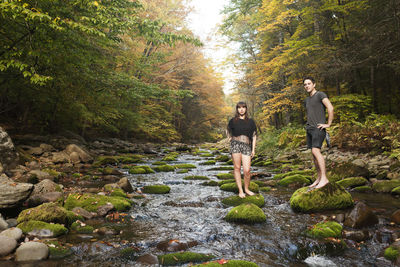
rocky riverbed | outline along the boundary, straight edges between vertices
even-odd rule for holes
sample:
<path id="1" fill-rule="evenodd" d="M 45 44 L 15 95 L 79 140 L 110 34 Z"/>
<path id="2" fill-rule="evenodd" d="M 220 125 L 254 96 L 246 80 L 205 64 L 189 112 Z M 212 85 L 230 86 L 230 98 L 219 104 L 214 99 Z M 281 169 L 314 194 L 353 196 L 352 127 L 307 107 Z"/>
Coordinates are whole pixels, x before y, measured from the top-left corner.
<path id="1" fill-rule="evenodd" d="M 252 175 L 252 188 L 260 194 L 242 200 L 237 198 L 232 178 L 232 167 L 225 142 L 195 146 L 180 144 L 139 144 L 116 139 L 100 139 L 89 143 L 75 135 L 54 137 L 16 136 L 13 141 L 2 131 L 0 193 L 0 260 L 8 264 L 27 261 L 56 266 L 131 265 L 190 265 L 196 263 L 205 265 L 253 266 L 394 266 L 399 264 L 400 202 L 397 197 L 400 185 L 399 162 L 381 155 L 359 155 L 333 149 L 326 152 L 331 184 L 321 189 L 309 191 L 304 187 L 312 182 L 315 177 L 308 150 L 286 152 L 273 159 L 260 155 L 253 159 Z"/>

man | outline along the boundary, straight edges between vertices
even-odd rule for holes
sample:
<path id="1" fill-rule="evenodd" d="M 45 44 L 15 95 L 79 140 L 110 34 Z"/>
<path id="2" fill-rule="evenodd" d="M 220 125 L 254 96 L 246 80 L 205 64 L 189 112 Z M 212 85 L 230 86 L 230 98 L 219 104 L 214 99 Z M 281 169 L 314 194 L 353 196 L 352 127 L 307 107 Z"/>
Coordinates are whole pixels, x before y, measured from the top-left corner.
<path id="1" fill-rule="evenodd" d="M 307 115 L 307 123 L 306 127 L 307 137 L 307 145 L 309 149 L 311 149 L 314 163 L 318 172 L 318 176 L 315 182 L 308 187 L 312 188 L 321 188 L 330 182 L 329 181 L 326 176 L 326 172 L 325 161 L 321 151 L 322 144 L 326 136 L 326 128 L 330 127 L 334 116 L 334 109 L 326 94 L 315 89 L 316 84 L 314 78 L 310 77 L 303 78 L 303 84 L 305 89 L 309 95 L 305 100 L 305 104 Z M 325 110 L 328 110 L 328 121 L 326 124 Z"/>

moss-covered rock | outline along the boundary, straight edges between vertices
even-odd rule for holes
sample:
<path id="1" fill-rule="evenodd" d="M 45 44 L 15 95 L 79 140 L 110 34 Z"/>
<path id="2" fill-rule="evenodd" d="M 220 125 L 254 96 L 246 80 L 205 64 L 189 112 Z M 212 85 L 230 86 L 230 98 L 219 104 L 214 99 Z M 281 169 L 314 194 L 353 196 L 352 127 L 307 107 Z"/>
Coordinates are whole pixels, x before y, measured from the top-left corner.
<path id="1" fill-rule="evenodd" d="M 231 159 L 229 160 L 224 164 L 227 165 L 233 165 L 233 160 Z"/>
<path id="2" fill-rule="evenodd" d="M 51 224 L 46 222 L 33 220 L 29 220 L 31 221 L 25 221 L 17 225 L 17 227 L 21 229 L 25 235 L 26 234 L 35 230 L 39 230 L 46 229 L 50 230 L 53 234 L 54 238 L 55 237 L 68 233 L 68 229 L 61 224 L 53 223 Z"/>
<path id="3" fill-rule="evenodd" d="M 233 222 L 244 223 L 248 224 L 261 223 L 266 221 L 266 216 L 262 210 L 262 209 L 257 206 L 257 205 L 250 203 L 246 203 L 235 207 L 231 209 L 224 219 L 229 222 Z"/>
<path id="4" fill-rule="evenodd" d="M 335 182 L 345 188 L 347 188 L 359 186 L 365 185 L 368 181 L 363 177 L 349 177 L 351 178 L 346 178 L 337 182 Z"/>
<path id="5" fill-rule="evenodd" d="M 170 187 L 166 185 L 151 185 L 147 186 L 144 186 L 142 191 L 144 192 L 142 193 L 155 194 L 165 194 L 170 192 Z"/>
<path id="6" fill-rule="evenodd" d="M 220 186 L 224 184 L 233 183 L 235 183 L 235 179 L 230 179 L 226 180 L 218 181 L 218 186 Z M 242 182 L 243 184 L 243 180 L 242 178 Z"/>
<path id="7" fill-rule="evenodd" d="M 286 187 L 293 184 L 304 185 L 310 184 L 310 179 L 306 176 L 299 174 L 295 174 L 293 175 L 287 176 L 279 181 L 278 184 L 278 185 Z"/>
<path id="8" fill-rule="evenodd" d="M 143 159 L 145 156 L 137 154 L 129 154 L 125 155 L 121 155 L 116 158 L 118 161 L 119 162 L 124 164 L 133 163 L 140 163 L 144 162 Z"/>
<path id="9" fill-rule="evenodd" d="M 208 152 L 204 153 L 199 154 L 200 157 L 213 157 L 213 154 L 212 154 Z"/>
<path id="10" fill-rule="evenodd" d="M 216 170 L 234 170 L 234 167 L 232 166 L 217 166 L 219 167 L 214 167 L 207 170 L 213 171 Z"/>
<path id="11" fill-rule="evenodd" d="M 46 240 L 45 243 L 48 246 L 49 250 L 49 258 L 52 259 L 59 259 L 67 257 L 73 254 L 72 250 L 60 242 L 56 240 Z"/>
<path id="12" fill-rule="evenodd" d="M 400 185 L 399 187 L 396 187 L 390 192 L 394 195 L 400 195 Z"/>
<path id="13" fill-rule="evenodd" d="M 384 253 L 384 257 L 389 260 L 392 261 L 396 261 L 396 260 L 399 256 L 399 250 L 397 248 L 390 246 L 389 247 L 385 249 Z"/>
<path id="14" fill-rule="evenodd" d="M 165 165 L 161 165 L 153 167 L 153 169 L 157 172 L 170 172 L 175 171 L 175 167 L 167 164 Z"/>
<path id="15" fill-rule="evenodd" d="M 314 238 L 323 238 L 332 237 L 336 238 L 341 237 L 342 230 L 343 228 L 339 223 L 332 221 L 328 221 L 326 222 L 321 222 L 316 224 L 309 229 L 305 232 L 307 236 Z"/>
<path id="16" fill-rule="evenodd" d="M 142 165 L 140 166 L 134 166 L 129 169 L 129 173 L 134 174 L 144 174 L 155 173 L 153 169 L 146 165 Z"/>
<path id="17" fill-rule="evenodd" d="M 190 171 L 187 169 L 180 169 L 175 172 L 179 174 L 187 173 Z"/>
<path id="18" fill-rule="evenodd" d="M 246 196 L 245 198 L 241 198 L 238 196 L 231 196 L 223 199 L 222 202 L 224 204 L 228 206 L 238 206 L 245 203 L 252 203 L 260 207 L 264 206 L 265 202 L 264 197 L 261 195 L 256 195 L 252 196 Z"/>
<path id="19" fill-rule="evenodd" d="M 207 181 L 200 184 L 200 185 L 207 186 L 218 186 L 218 182 L 216 181 L 210 180 L 212 181 Z"/>
<path id="20" fill-rule="evenodd" d="M 331 172 L 330 170 L 331 175 L 335 175 L 342 178 L 355 177 L 357 177 L 361 176 L 369 179 L 370 173 L 368 169 L 368 168 L 356 165 L 350 162 L 342 162 L 340 163 L 335 163 L 335 165 L 330 167 Z"/>
<path id="21" fill-rule="evenodd" d="M 114 165 L 118 164 L 118 159 L 114 156 L 99 156 L 95 161 L 93 164 L 94 167 L 97 167 L 105 165 Z"/>
<path id="22" fill-rule="evenodd" d="M 267 186 L 263 186 L 265 187 L 259 187 L 259 191 L 263 192 L 267 192 L 271 191 L 271 187 Z"/>
<path id="23" fill-rule="evenodd" d="M 172 166 L 178 169 L 189 169 L 198 168 L 193 164 L 184 163 L 182 164 L 176 164 Z"/>
<path id="24" fill-rule="evenodd" d="M 247 261 L 241 260 L 227 260 L 221 259 L 223 260 L 214 261 L 196 265 L 192 266 L 195 267 L 219 267 L 222 265 L 225 267 L 257 267 L 259 266 L 255 263 Z"/>
<path id="25" fill-rule="evenodd" d="M 153 162 L 152 165 L 164 165 L 168 164 L 164 161 L 155 161 L 157 162 Z"/>
<path id="26" fill-rule="evenodd" d="M 370 186 L 366 185 L 362 186 L 358 186 L 353 188 L 352 191 L 363 193 L 372 192 L 372 188 Z"/>
<path id="27" fill-rule="evenodd" d="M 275 174 L 273 177 L 273 179 L 278 180 L 280 180 L 286 177 L 296 175 L 302 175 L 310 179 L 311 175 L 313 175 L 314 171 L 312 170 L 294 170 L 296 171 L 291 171 L 284 173 Z"/>
<path id="28" fill-rule="evenodd" d="M 237 193 L 239 192 L 237 187 L 236 183 L 227 183 L 220 186 L 220 188 L 221 190 L 226 191 Z M 253 182 L 250 182 L 249 189 L 251 191 L 257 193 L 259 192 L 259 186 Z M 243 188 L 244 186 L 244 181 L 242 184 Z"/>
<path id="29" fill-rule="evenodd" d="M 81 207 L 87 210 L 93 212 L 97 212 L 98 207 L 102 206 L 109 202 L 112 204 L 117 211 L 125 211 L 130 209 L 133 203 L 130 199 L 120 197 L 108 196 L 86 193 L 84 194 L 74 193 L 69 195 L 64 204 L 64 207 L 69 210 L 71 210 L 75 207 Z"/>
<path id="30" fill-rule="evenodd" d="M 215 258 L 215 256 L 210 254 L 205 254 L 190 252 L 179 252 L 177 253 L 172 253 L 158 256 L 159 263 L 164 266 L 179 265 L 186 263 L 195 262 L 204 262 L 209 260 Z"/>
<path id="31" fill-rule="evenodd" d="M 176 161 L 178 156 L 179 156 L 179 153 L 177 152 L 171 152 L 167 154 L 162 160 L 163 161 Z"/>
<path id="32" fill-rule="evenodd" d="M 399 186 L 400 186 L 400 180 L 387 180 L 383 181 L 379 181 L 375 183 L 372 185 L 372 189 L 376 192 L 383 193 L 389 193 L 395 188 Z"/>
<path id="33" fill-rule="evenodd" d="M 45 168 L 46 169 L 42 169 L 42 171 L 46 172 L 52 176 L 53 178 L 58 179 L 66 175 L 64 174 L 66 173 L 60 172 L 59 172 L 53 169 Z"/>
<path id="34" fill-rule="evenodd" d="M 84 234 L 89 234 L 93 233 L 94 229 L 94 227 L 89 225 L 84 225 L 83 227 L 80 223 L 74 222 L 71 226 L 71 230 L 73 230 L 77 232 L 77 233 Z"/>
<path id="35" fill-rule="evenodd" d="M 231 173 L 219 173 L 216 175 L 218 179 L 223 180 L 233 179 L 234 177 L 235 176 Z"/>
<path id="36" fill-rule="evenodd" d="M 226 162 L 232 158 L 227 155 L 220 155 L 216 157 L 215 160 L 219 162 Z"/>
<path id="37" fill-rule="evenodd" d="M 20 223 L 26 221 L 34 220 L 38 221 L 49 222 L 64 224 L 68 224 L 67 215 L 67 211 L 65 208 L 61 207 L 55 203 L 45 203 L 36 207 L 24 210 L 18 215 L 17 222 Z"/>
<path id="38" fill-rule="evenodd" d="M 209 161 L 201 162 L 200 165 L 215 165 L 216 163 L 216 161 L 214 160 L 207 160 Z"/>
<path id="39" fill-rule="evenodd" d="M 303 212 L 311 212 L 327 210 L 347 208 L 353 206 L 354 202 L 350 194 L 344 188 L 339 185 L 335 183 L 328 183 L 327 185 L 321 188 L 317 189 L 316 188 L 312 189 L 305 187 L 299 189 L 294 192 L 290 199 L 290 204 L 293 210 Z"/>
<path id="40" fill-rule="evenodd" d="M 127 198 L 127 194 L 120 188 L 116 188 L 112 189 L 108 192 L 110 192 L 110 196 L 113 196 L 118 197 Z"/>
<path id="41" fill-rule="evenodd" d="M 186 180 L 209 180 L 209 178 L 205 176 L 199 176 L 194 175 L 190 176 L 187 176 L 182 179 Z"/>

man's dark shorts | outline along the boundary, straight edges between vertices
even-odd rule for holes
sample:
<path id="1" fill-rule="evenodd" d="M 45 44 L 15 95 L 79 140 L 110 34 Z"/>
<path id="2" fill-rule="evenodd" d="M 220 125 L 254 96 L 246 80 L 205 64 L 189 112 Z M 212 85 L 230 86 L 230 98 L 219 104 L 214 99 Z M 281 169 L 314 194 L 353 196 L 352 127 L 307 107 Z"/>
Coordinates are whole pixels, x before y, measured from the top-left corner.
<path id="1" fill-rule="evenodd" d="M 326 131 L 325 129 L 321 130 L 317 128 L 313 127 L 311 127 L 306 129 L 307 137 L 307 145 L 308 149 L 317 148 L 321 148 L 324 140 L 326 136 Z"/>

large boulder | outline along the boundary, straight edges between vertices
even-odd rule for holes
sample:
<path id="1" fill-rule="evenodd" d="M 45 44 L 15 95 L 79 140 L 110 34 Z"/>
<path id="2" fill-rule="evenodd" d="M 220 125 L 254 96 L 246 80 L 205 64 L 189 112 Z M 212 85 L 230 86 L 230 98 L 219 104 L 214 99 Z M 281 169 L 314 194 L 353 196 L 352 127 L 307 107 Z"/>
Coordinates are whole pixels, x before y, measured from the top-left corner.
<path id="1" fill-rule="evenodd" d="M 52 153 L 52 156 L 51 161 L 56 164 L 59 163 L 66 163 L 70 161 L 70 158 L 68 154 L 63 151 L 59 152 L 56 152 Z"/>
<path id="2" fill-rule="evenodd" d="M 22 236 L 22 231 L 21 229 L 16 227 L 12 227 L 5 230 L 0 233 L 0 236 L 6 236 L 10 238 L 12 238 L 16 241 L 20 240 Z"/>
<path id="3" fill-rule="evenodd" d="M 338 209 L 342 209 L 350 207 L 354 204 L 352 197 L 344 188 L 339 185 L 335 183 L 329 183 L 322 188 L 316 189 L 312 189 L 305 187 L 299 189 L 295 191 L 290 199 L 290 204 L 292 209 L 296 211 L 305 212 L 311 212 L 327 210 Z"/>
<path id="4" fill-rule="evenodd" d="M 34 185 L 34 190 L 33 188 L 32 196 L 50 192 L 56 192 L 54 191 L 62 192 L 61 186 L 57 184 L 51 180 L 47 179 L 46 179 Z"/>
<path id="5" fill-rule="evenodd" d="M 72 158 L 74 158 L 77 156 L 78 156 L 81 162 L 91 162 L 93 161 L 93 157 L 87 152 L 75 144 L 69 144 L 64 151 Z"/>
<path id="6" fill-rule="evenodd" d="M 1 127 L 0 128 L 0 164 L 2 167 L 4 172 L 5 171 L 13 168 L 17 165 L 18 161 L 18 155 L 13 143 L 7 132 Z"/>
<path id="7" fill-rule="evenodd" d="M 358 202 L 350 213 L 346 218 L 344 225 L 350 227 L 355 228 L 359 228 L 371 226 L 376 224 L 379 222 L 378 218 L 367 205 L 362 202 Z"/>
<path id="8" fill-rule="evenodd" d="M 134 192 L 134 190 L 131 184 L 127 178 L 125 177 L 124 177 L 120 179 L 117 183 L 121 189 L 123 189 L 125 192 L 130 193 Z"/>
<path id="9" fill-rule="evenodd" d="M 14 239 L 10 237 L 4 235 L 0 235 L 0 257 L 5 256 L 9 254 L 15 249 L 17 245 L 17 241 Z"/>
<path id="10" fill-rule="evenodd" d="M 33 189 L 33 185 L 28 183 L 16 183 L 8 178 L 7 176 L 1 174 L 0 179 L 0 209 L 5 208 L 11 208 L 17 206 L 26 200 L 30 195 Z"/>
<path id="11" fill-rule="evenodd" d="M 248 224 L 261 223 L 266 221 L 266 216 L 262 210 L 262 209 L 257 206 L 257 205 L 250 203 L 244 203 L 231 209 L 227 215 L 225 216 L 225 220 L 229 222 L 235 222 Z"/>
<path id="12" fill-rule="evenodd" d="M 16 261 L 31 261 L 42 260 L 47 258 L 49 254 L 49 250 L 46 244 L 38 242 L 27 242 L 27 243 L 20 244 L 22 245 L 16 250 Z"/>
<path id="13" fill-rule="evenodd" d="M 71 217 L 73 213 L 68 211 L 64 208 L 59 206 L 55 203 L 45 203 L 41 205 L 34 208 L 26 209 L 20 213 L 17 219 L 18 223 L 32 220 L 64 224 L 69 224 L 73 218 Z"/>

